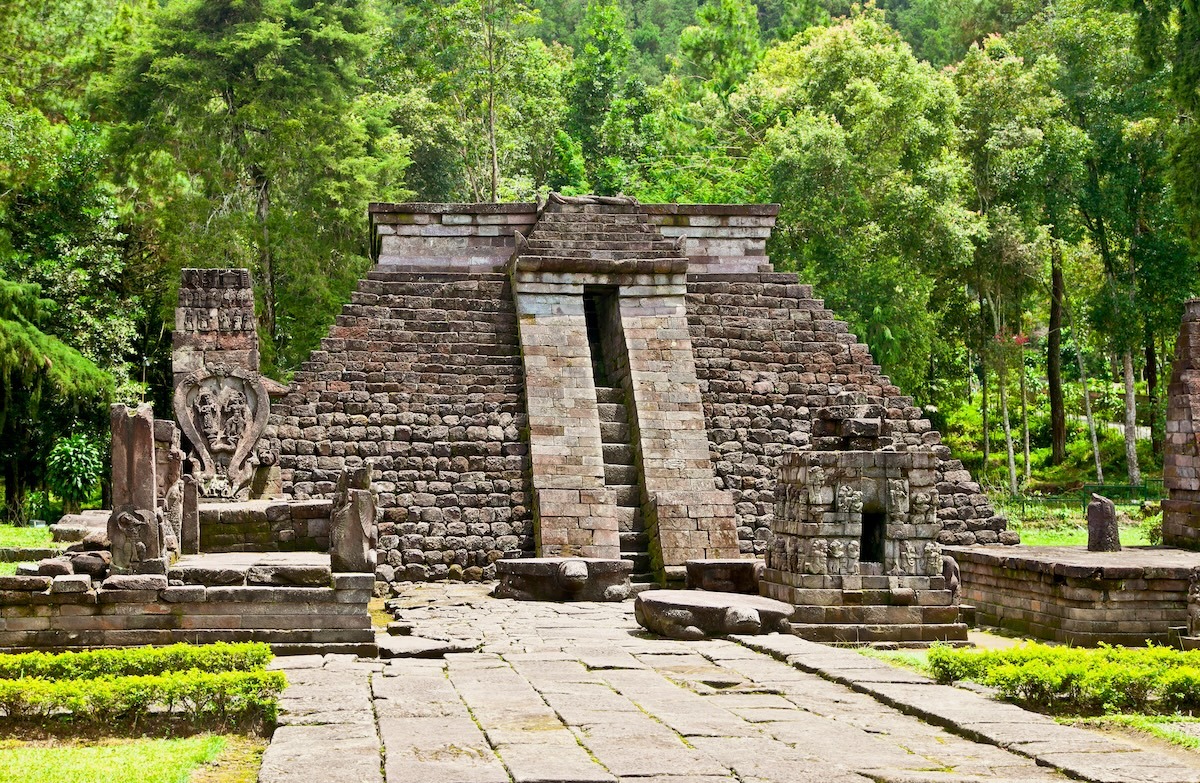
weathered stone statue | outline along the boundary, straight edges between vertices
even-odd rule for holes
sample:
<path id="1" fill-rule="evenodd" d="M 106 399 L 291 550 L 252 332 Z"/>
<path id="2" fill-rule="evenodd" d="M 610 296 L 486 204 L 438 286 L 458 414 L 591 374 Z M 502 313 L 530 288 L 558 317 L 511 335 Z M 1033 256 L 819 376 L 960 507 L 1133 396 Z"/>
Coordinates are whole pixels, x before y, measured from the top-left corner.
<path id="1" fill-rule="evenodd" d="M 108 533 L 112 548 L 112 572 L 116 574 L 166 573 L 168 566 L 163 525 L 158 512 L 153 410 L 150 405 L 142 405 L 132 411 L 123 405 L 117 404 L 110 408 L 113 500 L 113 509 L 108 522 Z"/>
<path id="2" fill-rule="evenodd" d="M 196 370 L 182 378 L 175 389 L 173 405 L 177 420 L 192 446 L 192 475 L 196 477 L 199 496 L 213 498 L 239 498 L 247 495 L 259 460 L 256 448 L 266 426 L 269 413 L 269 401 L 266 387 L 258 373 L 243 368 L 216 365 Z"/>
<path id="3" fill-rule="evenodd" d="M 370 465 L 343 469 L 338 482 L 331 515 L 330 542 L 331 568 L 335 572 L 374 573 L 376 566 L 376 518 L 377 510 L 376 499 L 370 488 L 372 472 Z"/>
<path id="4" fill-rule="evenodd" d="M 1087 509 L 1088 533 L 1088 551 L 1110 552 L 1121 551 L 1121 547 L 1115 506 L 1111 500 L 1094 493 Z"/>
<path id="5" fill-rule="evenodd" d="M 806 566 L 808 574 L 819 575 L 827 574 L 827 542 L 823 539 L 815 539 L 811 545 L 811 552 Z"/>
<path id="6" fill-rule="evenodd" d="M 927 542 L 924 548 L 925 574 L 931 576 L 937 576 L 943 573 L 942 555 L 940 546 L 934 542 Z"/>
<path id="7" fill-rule="evenodd" d="M 858 540 L 851 540 L 847 547 L 847 562 L 845 572 L 848 575 L 859 575 L 860 571 L 860 560 L 861 546 Z"/>
<path id="8" fill-rule="evenodd" d="M 830 563 L 827 573 L 843 573 L 844 566 L 843 559 L 845 552 L 845 546 L 840 539 L 835 539 L 830 542 L 828 549 L 828 556 Z"/>

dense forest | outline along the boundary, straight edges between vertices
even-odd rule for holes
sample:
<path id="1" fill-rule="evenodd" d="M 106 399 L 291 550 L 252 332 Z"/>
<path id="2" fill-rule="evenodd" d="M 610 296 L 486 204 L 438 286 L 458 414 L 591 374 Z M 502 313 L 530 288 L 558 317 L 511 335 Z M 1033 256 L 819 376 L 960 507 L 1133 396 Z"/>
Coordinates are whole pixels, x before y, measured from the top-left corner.
<path id="1" fill-rule="evenodd" d="M 644 201 L 777 202 L 783 205 L 771 251 L 776 268 L 796 271 L 868 343 L 883 368 L 928 410 L 970 466 L 1009 491 L 1100 479 L 1138 483 L 1160 463 L 1166 385 L 1182 303 L 1196 292 L 1200 237 L 1200 0 L 887 0 L 862 6 L 826 0 L 0 0 L 0 367 L 0 456 L 9 514 L 20 517 L 75 454 L 101 448 L 108 400 L 167 400 L 174 295 L 182 266 L 247 266 L 255 273 L 265 366 L 284 381 L 322 337 L 367 260 L 366 202 L 531 200 L 548 191 L 632 195 Z"/>

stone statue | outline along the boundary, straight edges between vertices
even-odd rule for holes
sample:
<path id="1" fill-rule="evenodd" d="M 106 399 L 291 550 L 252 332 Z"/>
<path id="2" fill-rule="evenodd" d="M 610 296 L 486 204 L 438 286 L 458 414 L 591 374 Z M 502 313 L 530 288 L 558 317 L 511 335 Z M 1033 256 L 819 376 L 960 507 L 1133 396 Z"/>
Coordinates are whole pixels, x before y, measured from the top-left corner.
<path id="1" fill-rule="evenodd" d="M 900 480 L 893 479 L 887 481 L 889 506 L 891 513 L 895 514 L 899 513 L 901 514 L 908 513 L 909 509 L 909 499 L 907 482 Z"/>
<path id="2" fill-rule="evenodd" d="M 334 497 L 331 515 L 330 538 L 331 567 L 334 572 L 374 573 L 377 562 L 376 544 L 377 534 L 376 522 L 377 510 L 376 498 L 371 490 L 372 470 L 370 464 L 355 468 L 344 468 L 340 476 Z"/>
<path id="3" fill-rule="evenodd" d="M 232 446 L 236 447 L 248 425 L 249 411 L 245 394 L 239 391 L 234 391 L 226 402 L 223 409 L 224 438 L 226 442 Z"/>
<path id="4" fill-rule="evenodd" d="M 204 436 L 211 448 L 219 442 L 221 433 L 220 428 L 220 413 L 215 394 L 210 389 L 201 389 L 192 405 L 197 427 Z"/>
<path id="5" fill-rule="evenodd" d="M 897 555 L 895 565 L 892 572 L 893 575 L 905 575 L 914 574 L 917 556 L 912 543 L 905 540 L 902 544 L 897 543 Z"/>
<path id="6" fill-rule="evenodd" d="M 852 539 L 847 546 L 846 566 L 845 573 L 849 575 L 858 575 L 860 572 L 860 560 L 861 546 L 859 541 Z"/>
<path id="7" fill-rule="evenodd" d="M 806 572 L 813 575 L 823 575 L 827 573 L 827 542 L 823 539 L 818 538 L 812 541 L 810 555 L 806 564 Z"/>
<path id="8" fill-rule="evenodd" d="M 928 576 L 937 576 L 942 574 L 942 557 L 940 547 L 934 542 L 930 541 L 925 544 L 924 551 L 925 571 Z"/>
<path id="9" fill-rule="evenodd" d="M 942 555 L 942 575 L 945 581 L 946 589 L 950 591 L 956 601 L 958 594 L 961 583 L 960 572 L 958 565 L 954 558 L 947 555 Z"/>
<path id="10" fill-rule="evenodd" d="M 848 485 L 842 485 L 838 487 L 837 498 L 838 511 L 850 513 L 861 513 L 863 509 L 863 497 L 862 492 Z"/>
<path id="11" fill-rule="evenodd" d="M 828 573 L 844 573 L 844 566 L 843 559 L 845 552 L 845 547 L 842 541 L 838 539 L 835 539 L 830 542 L 828 549 L 828 556 L 829 564 Z"/>
<path id="12" fill-rule="evenodd" d="M 1088 535 L 1088 551 L 1112 552 L 1121 551 L 1121 545 L 1119 539 L 1119 531 L 1115 506 L 1111 500 L 1094 493 L 1087 509 Z"/>

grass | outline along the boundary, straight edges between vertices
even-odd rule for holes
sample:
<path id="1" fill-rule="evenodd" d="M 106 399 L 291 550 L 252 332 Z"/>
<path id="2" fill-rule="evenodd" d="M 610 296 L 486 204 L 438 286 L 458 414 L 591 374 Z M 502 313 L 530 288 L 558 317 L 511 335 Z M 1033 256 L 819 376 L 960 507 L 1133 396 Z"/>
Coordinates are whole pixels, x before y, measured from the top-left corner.
<path id="1" fill-rule="evenodd" d="M 0 548 L 27 547 L 45 548 L 52 545 L 51 533 L 48 527 L 19 527 L 8 524 L 0 524 Z"/>
<path id="2" fill-rule="evenodd" d="M 1033 546 L 1084 546 L 1087 542 L 1087 530 L 1086 513 L 1081 505 L 1075 504 L 1053 507 L 1031 503 L 1024 506 L 1000 496 L 995 496 L 996 511 L 1009 519 L 1009 529 L 1020 533 L 1022 544 Z M 1152 505 L 1144 509 L 1140 504 L 1117 504 L 1120 524 L 1120 539 L 1123 546 L 1148 546 L 1152 543 L 1147 536 L 1145 515 L 1157 506 Z"/>
<path id="3" fill-rule="evenodd" d="M 71 741 L 27 742 L 16 740 L 0 741 L 0 783 L 124 783 L 133 779 L 143 783 L 188 783 L 195 771 L 218 758 L 226 749 L 232 739 L 219 735 L 205 734 L 181 739 L 109 739 L 85 744 Z M 252 778 L 213 778 L 208 781 L 252 780 Z"/>
<path id="4" fill-rule="evenodd" d="M 1185 716 L 1155 716 L 1135 714 L 1122 714 L 1080 719 L 1058 719 L 1062 723 L 1090 728 L 1107 729 L 1112 727 L 1150 735 L 1187 749 L 1194 750 L 1200 749 L 1200 736 L 1178 730 L 1174 726 L 1181 723 L 1200 723 L 1200 718 Z"/>
<path id="5" fill-rule="evenodd" d="M 0 576 L 10 576 L 15 575 L 18 563 L 0 562 Z"/>

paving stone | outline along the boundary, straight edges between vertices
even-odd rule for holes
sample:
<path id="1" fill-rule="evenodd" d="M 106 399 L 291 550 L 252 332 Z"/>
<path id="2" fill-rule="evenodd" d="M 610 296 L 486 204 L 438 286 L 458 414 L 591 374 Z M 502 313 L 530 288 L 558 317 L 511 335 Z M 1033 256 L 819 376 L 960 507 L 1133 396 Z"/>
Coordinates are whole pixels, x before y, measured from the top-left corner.
<path id="1" fill-rule="evenodd" d="M 416 636 L 395 636 L 381 634 L 376 637 L 381 658 L 441 658 L 450 653 L 463 653 L 472 652 L 479 648 L 479 643 L 463 640 L 439 640 Z"/>
<path id="2" fill-rule="evenodd" d="M 259 783 L 312 783 L 315 779 L 327 783 L 382 783 L 380 744 L 373 725 L 360 730 L 340 724 L 318 725 L 279 726 L 275 731 L 270 745 L 264 753 L 258 777 Z"/>

